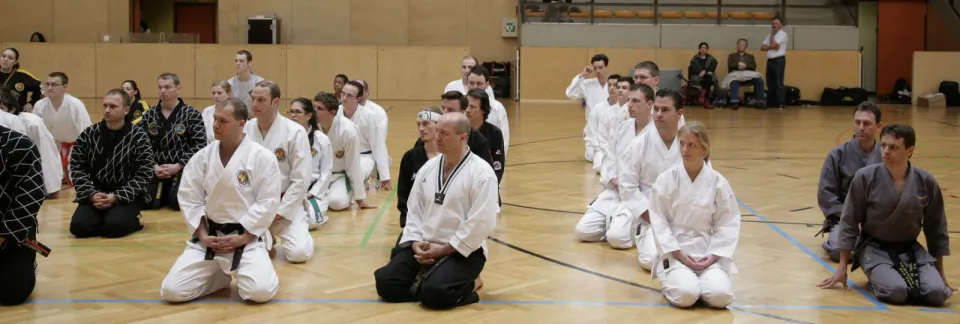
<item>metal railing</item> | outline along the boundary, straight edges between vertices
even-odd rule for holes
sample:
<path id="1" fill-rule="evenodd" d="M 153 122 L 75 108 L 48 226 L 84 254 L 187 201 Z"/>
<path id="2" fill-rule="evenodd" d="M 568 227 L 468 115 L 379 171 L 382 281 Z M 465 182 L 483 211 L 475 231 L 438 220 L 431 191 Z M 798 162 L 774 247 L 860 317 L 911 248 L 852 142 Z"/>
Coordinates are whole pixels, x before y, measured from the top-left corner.
<path id="1" fill-rule="evenodd" d="M 808 16 L 816 16 L 821 14 L 809 14 L 810 11 L 819 10 L 836 13 L 840 12 L 851 19 L 853 26 L 857 26 L 856 1 L 844 0 L 832 0 L 822 4 L 795 4 L 796 0 L 771 0 L 769 4 L 743 3 L 737 0 L 719 0 L 692 2 L 681 2 L 684 0 L 640 0 L 629 2 L 603 2 L 608 0 L 582 0 L 575 2 L 568 0 L 539 1 L 535 0 L 522 0 L 520 16 L 523 23 L 583 23 L 594 24 L 617 23 L 645 23 L 649 24 L 680 23 L 693 23 L 697 22 L 722 24 L 766 23 L 776 15 L 787 21 L 794 12 L 807 11 Z M 832 24 L 835 25 L 851 25 L 849 22 Z"/>
<path id="2" fill-rule="evenodd" d="M 199 35 L 192 33 L 166 33 L 160 32 L 158 33 L 121 33 L 117 34 L 101 33 L 98 38 L 98 42 L 103 43 L 145 43 L 193 44 L 199 44 Z"/>

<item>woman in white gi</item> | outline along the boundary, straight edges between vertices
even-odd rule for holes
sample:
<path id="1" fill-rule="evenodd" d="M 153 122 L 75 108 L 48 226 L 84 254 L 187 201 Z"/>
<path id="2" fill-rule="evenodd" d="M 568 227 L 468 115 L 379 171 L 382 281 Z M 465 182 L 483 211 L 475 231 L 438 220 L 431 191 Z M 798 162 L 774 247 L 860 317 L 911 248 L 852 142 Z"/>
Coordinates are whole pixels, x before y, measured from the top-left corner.
<path id="1" fill-rule="evenodd" d="M 61 189 L 61 181 L 63 178 L 63 169 L 61 165 L 58 146 L 53 136 L 46 127 L 43 120 L 38 116 L 29 112 L 25 112 L 19 104 L 18 99 L 11 89 L 2 89 L 0 92 L 0 109 L 4 112 L 19 118 L 23 128 L 23 134 L 28 136 L 34 143 L 38 149 L 41 158 L 45 192 L 48 199 L 53 199 L 59 197 L 59 193 Z M 6 126 L 17 131 L 22 131 L 14 126 Z M 6 122 L 0 121 L 0 126 L 6 124 Z"/>
<path id="2" fill-rule="evenodd" d="M 328 192 L 328 183 L 332 170 L 332 159 L 333 155 L 330 140 L 321 130 L 317 123 L 316 110 L 309 99 L 302 97 L 294 99 L 288 112 L 288 117 L 302 126 L 306 129 L 311 150 L 311 167 L 313 178 L 307 193 L 305 203 L 308 215 L 309 230 L 315 230 L 329 219 L 326 214 L 329 205 Z"/>
<path id="3" fill-rule="evenodd" d="M 208 144 L 213 142 L 215 140 L 213 130 L 215 107 L 225 100 L 231 97 L 231 84 L 225 80 L 213 82 L 212 89 L 212 97 L 214 104 L 207 107 L 202 111 L 201 115 L 204 122 L 207 141 Z"/>
<path id="4" fill-rule="evenodd" d="M 733 259 L 738 240 L 741 216 L 735 196 L 727 180 L 708 163 L 710 141 L 705 127 L 695 121 L 679 128 L 678 135 L 683 163 L 660 173 L 652 189 L 650 210 L 650 219 L 659 252 L 655 273 L 663 288 L 663 294 L 670 303 L 679 307 L 689 307 L 701 299 L 710 307 L 725 308 L 735 300 L 729 275 L 737 272 Z"/>

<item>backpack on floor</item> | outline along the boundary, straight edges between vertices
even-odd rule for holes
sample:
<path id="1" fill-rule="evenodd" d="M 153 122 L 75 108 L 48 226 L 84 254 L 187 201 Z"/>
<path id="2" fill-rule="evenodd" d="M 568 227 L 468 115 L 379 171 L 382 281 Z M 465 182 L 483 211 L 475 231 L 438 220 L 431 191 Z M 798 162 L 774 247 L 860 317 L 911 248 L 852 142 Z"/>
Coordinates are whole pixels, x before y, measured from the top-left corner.
<path id="1" fill-rule="evenodd" d="M 511 62 L 485 62 L 481 64 L 490 72 L 490 78 L 489 82 L 495 97 L 502 98 L 510 96 L 511 80 L 511 69 L 512 65 Z"/>
<path id="2" fill-rule="evenodd" d="M 944 94 L 946 101 L 946 105 L 951 107 L 956 106 L 960 106 L 960 83 L 953 81 L 944 81 L 940 83 L 939 89 L 938 89 L 940 93 Z"/>
<path id="3" fill-rule="evenodd" d="M 784 86 L 786 93 L 786 105 L 798 105 L 801 97 L 801 92 L 797 87 L 789 86 Z"/>
<path id="4" fill-rule="evenodd" d="M 867 101 L 868 97 L 866 90 L 859 88 L 851 88 L 841 87 L 836 89 L 830 88 L 824 88 L 824 90 L 820 101 L 823 106 L 856 106 L 865 101 Z"/>

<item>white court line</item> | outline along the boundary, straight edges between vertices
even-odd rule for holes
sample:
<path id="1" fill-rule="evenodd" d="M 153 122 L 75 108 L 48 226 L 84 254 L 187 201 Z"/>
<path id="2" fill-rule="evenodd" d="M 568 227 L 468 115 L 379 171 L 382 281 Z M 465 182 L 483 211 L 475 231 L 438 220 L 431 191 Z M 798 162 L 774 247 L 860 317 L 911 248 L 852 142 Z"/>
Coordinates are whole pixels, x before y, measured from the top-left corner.
<path id="1" fill-rule="evenodd" d="M 495 295 L 510 291 L 511 291 L 532 286 L 544 283 L 551 281 L 547 279 L 540 279 L 542 280 L 531 281 L 526 283 L 505 288 L 493 291 L 487 293 L 485 294 L 491 295 Z"/>

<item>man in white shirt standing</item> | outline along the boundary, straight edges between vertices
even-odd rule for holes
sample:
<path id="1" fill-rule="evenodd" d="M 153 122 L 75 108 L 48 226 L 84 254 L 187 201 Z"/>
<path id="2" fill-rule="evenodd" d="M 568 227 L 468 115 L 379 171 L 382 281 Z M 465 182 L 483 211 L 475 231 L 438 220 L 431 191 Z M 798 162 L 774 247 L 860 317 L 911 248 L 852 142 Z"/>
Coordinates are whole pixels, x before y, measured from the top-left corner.
<path id="1" fill-rule="evenodd" d="M 766 51 L 767 59 L 766 75 L 768 87 L 767 96 L 767 106 L 772 107 L 776 104 L 779 109 L 785 108 L 786 104 L 786 90 L 784 84 L 784 79 L 786 59 L 785 58 L 788 39 L 788 35 L 783 29 L 782 19 L 774 16 L 772 24 L 772 31 L 764 40 L 761 50 Z"/>
<path id="2" fill-rule="evenodd" d="M 232 90 L 231 97 L 241 100 L 246 106 L 249 111 L 249 116 L 254 116 L 252 109 L 252 102 L 250 93 L 256 85 L 265 79 L 252 73 L 253 60 L 252 53 L 246 50 L 239 50 L 235 56 L 235 65 L 237 74 L 228 80 Z"/>
<path id="3" fill-rule="evenodd" d="M 65 73 L 59 72 L 52 72 L 47 77 L 45 81 L 46 86 L 44 92 L 45 98 L 38 101 L 34 108 L 34 113 L 42 118 L 44 123 L 59 145 L 60 155 L 65 177 L 68 185 L 73 186 L 70 181 L 68 168 L 70 153 L 78 137 L 92 122 L 83 102 L 77 98 L 67 93 L 69 79 Z"/>
<path id="4" fill-rule="evenodd" d="M 444 93 L 451 91 L 457 91 L 466 96 L 468 89 L 468 78 L 471 70 L 475 67 L 479 65 L 479 60 L 473 56 L 465 56 L 461 62 L 461 67 L 462 79 L 454 80 L 448 83 L 444 90 Z M 492 87 L 486 86 L 485 91 L 491 100 L 495 97 Z"/>
<path id="5" fill-rule="evenodd" d="M 592 138 L 595 136 L 589 128 L 589 119 L 592 108 L 604 101 L 608 99 L 606 77 L 606 69 L 609 63 L 609 58 L 603 54 L 595 54 L 590 61 L 591 65 L 586 66 L 581 73 L 574 77 L 566 90 L 566 96 L 572 100 L 578 100 L 583 99 L 585 102 L 585 117 L 586 123 L 584 128 L 585 156 L 587 160 L 592 162 L 596 151 L 599 147 L 594 147 Z M 595 74 L 595 78 L 588 78 L 591 74 Z"/>

